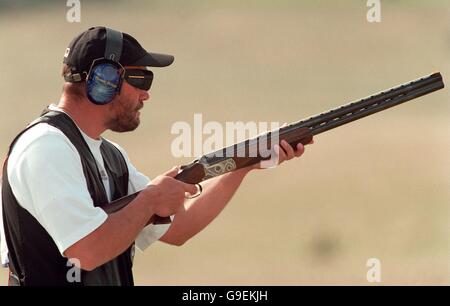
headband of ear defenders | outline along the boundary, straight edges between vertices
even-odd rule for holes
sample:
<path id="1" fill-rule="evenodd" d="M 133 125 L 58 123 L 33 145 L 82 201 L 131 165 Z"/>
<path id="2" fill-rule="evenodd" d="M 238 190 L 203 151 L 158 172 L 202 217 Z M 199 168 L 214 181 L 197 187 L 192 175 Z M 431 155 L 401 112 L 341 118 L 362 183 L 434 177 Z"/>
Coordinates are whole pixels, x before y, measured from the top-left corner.
<path id="1" fill-rule="evenodd" d="M 123 36 L 122 32 L 117 31 L 113 29 L 106 28 L 106 44 L 105 49 L 104 58 L 118 63 L 120 60 L 122 51 L 123 41 Z M 70 82 L 78 82 L 83 81 L 86 77 L 88 72 L 81 72 L 83 73 L 70 74 L 64 76 L 65 81 Z"/>
<path id="2" fill-rule="evenodd" d="M 123 41 L 123 35 L 122 33 L 112 29 L 108 28 L 106 28 L 106 42 L 105 53 L 104 55 L 105 59 L 111 60 L 117 62 L 119 62 L 121 57 Z"/>

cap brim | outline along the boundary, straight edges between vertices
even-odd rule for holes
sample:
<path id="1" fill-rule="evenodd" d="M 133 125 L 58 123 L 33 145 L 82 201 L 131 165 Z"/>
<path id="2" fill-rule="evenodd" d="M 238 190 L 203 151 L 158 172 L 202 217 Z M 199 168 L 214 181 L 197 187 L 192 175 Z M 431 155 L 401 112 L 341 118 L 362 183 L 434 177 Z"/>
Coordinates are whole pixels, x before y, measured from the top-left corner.
<path id="1" fill-rule="evenodd" d="M 140 66 L 160 67 L 164 67 L 168 66 L 173 63 L 174 59 L 174 56 L 165 54 L 153 53 L 147 53 L 147 54 L 133 63 L 133 65 Z"/>

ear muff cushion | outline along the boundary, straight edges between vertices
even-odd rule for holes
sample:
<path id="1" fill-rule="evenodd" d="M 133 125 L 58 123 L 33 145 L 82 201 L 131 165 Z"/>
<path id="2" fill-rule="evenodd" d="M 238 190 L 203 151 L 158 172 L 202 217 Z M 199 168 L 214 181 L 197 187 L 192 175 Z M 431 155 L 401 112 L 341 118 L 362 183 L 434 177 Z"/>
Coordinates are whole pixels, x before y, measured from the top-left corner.
<path id="1" fill-rule="evenodd" d="M 121 82 L 121 76 L 118 68 L 116 64 L 110 63 L 103 63 L 93 67 L 90 72 L 86 83 L 87 89 L 87 95 L 89 100 L 96 104 L 102 105 L 111 102 L 118 91 L 119 93 Z"/>

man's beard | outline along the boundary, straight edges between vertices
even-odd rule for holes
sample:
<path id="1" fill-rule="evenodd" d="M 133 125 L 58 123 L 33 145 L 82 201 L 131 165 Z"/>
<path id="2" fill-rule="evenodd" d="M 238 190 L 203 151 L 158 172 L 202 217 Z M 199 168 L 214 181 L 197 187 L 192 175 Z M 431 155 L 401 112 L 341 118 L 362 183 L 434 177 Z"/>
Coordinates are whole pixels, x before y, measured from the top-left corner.
<path id="1" fill-rule="evenodd" d="M 115 132 L 126 132 L 135 130 L 139 126 L 140 122 L 139 116 L 137 116 L 137 111 L 143 108 L 143 101 L 140 102 L 137 107 L 132 108 L 126 106 L 131 105 L 130 101 L 125 101 L 121 104 L 117 105 L 118 109 L 116 117 L 110 119 L 107 123 L 107 127 L 111 130 Z"/>

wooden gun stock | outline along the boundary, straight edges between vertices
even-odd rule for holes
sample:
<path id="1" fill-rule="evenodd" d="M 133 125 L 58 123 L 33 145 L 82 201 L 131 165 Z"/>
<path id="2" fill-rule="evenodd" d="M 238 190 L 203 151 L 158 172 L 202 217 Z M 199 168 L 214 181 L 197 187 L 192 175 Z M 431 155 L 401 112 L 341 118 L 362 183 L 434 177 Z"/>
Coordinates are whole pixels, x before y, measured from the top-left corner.
<path id="1" fill-rule="evenodd" d="M 131 194 L 111 202 L 107 204 L 102 206 L 102 208 L 107 214 L 111 214 L 118 211 L 127 205 L 131 202 L 137 197 L 140 192 L 136 192 L 136 193 Z M 171 222 L 171 221 L 170 217 L 162 217 L 155 215 L 153 215 L 146 224 L 166 224 Z"/>

